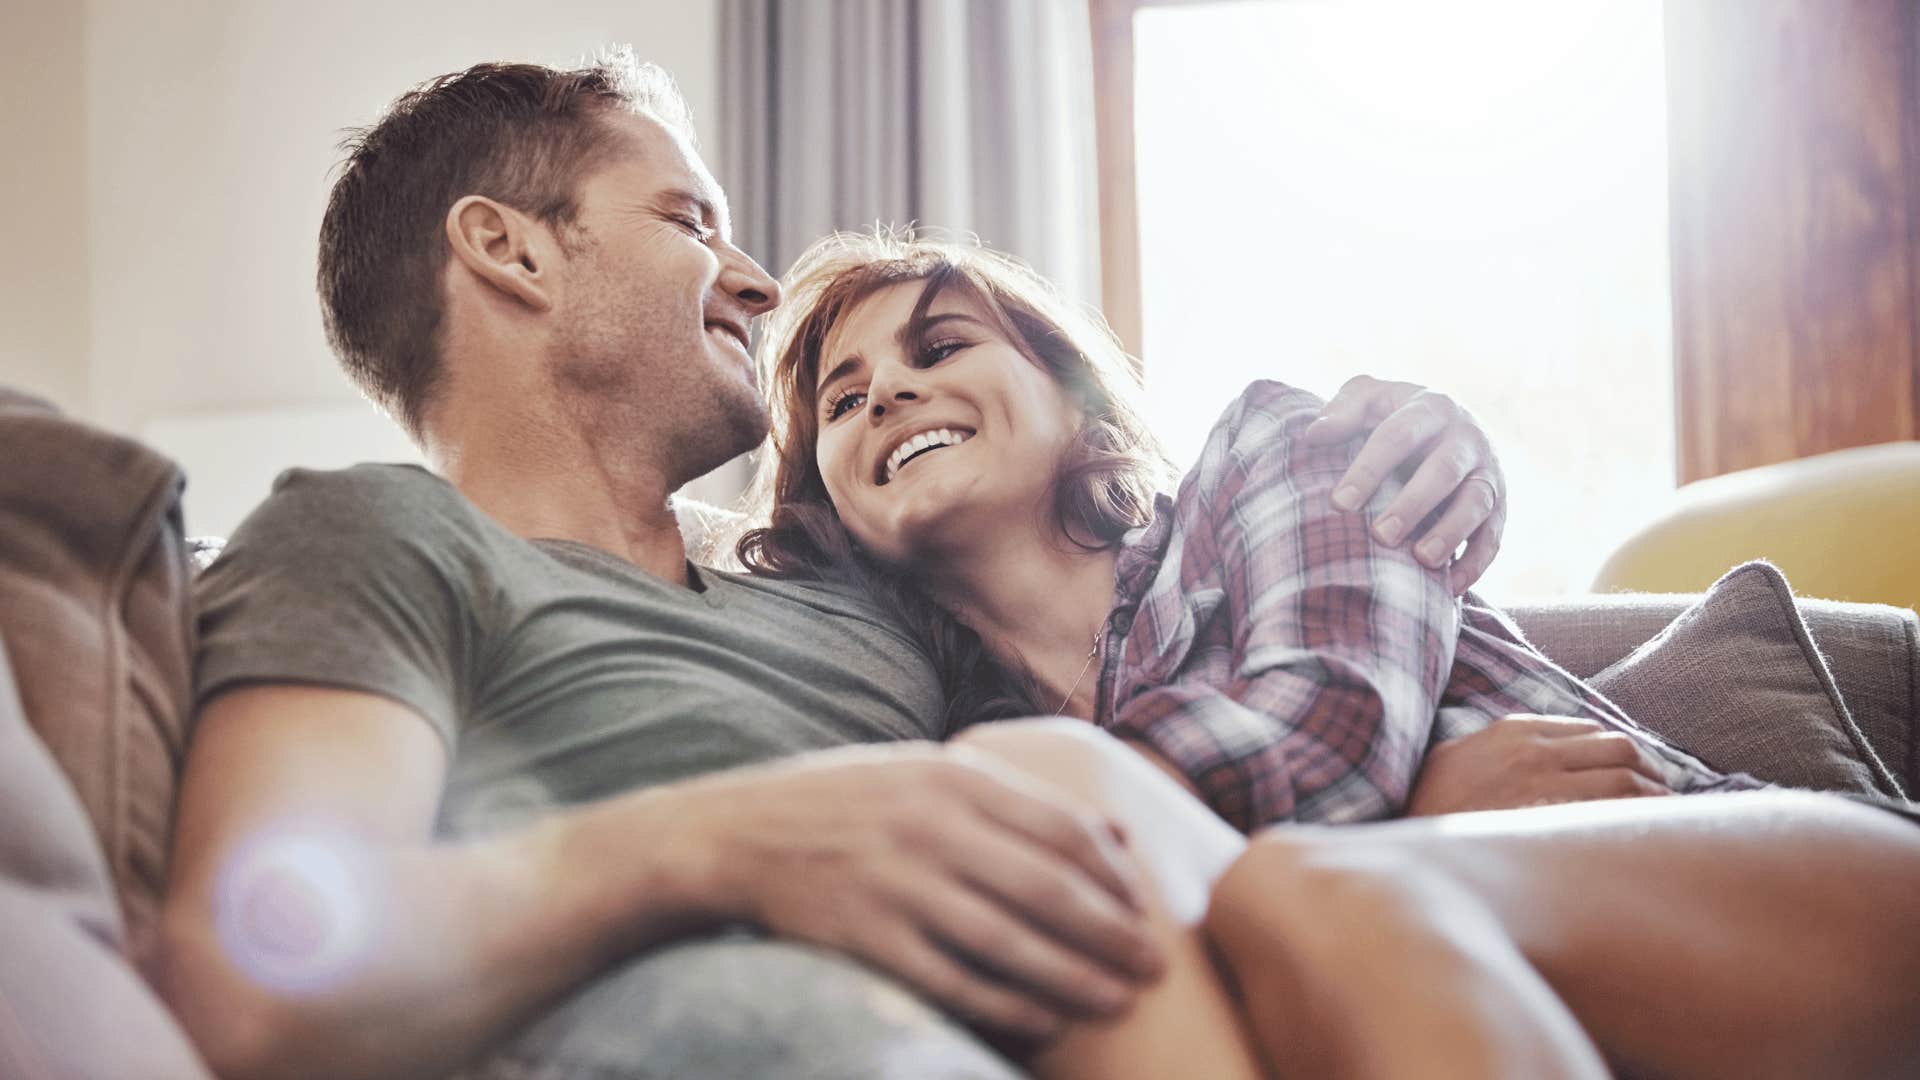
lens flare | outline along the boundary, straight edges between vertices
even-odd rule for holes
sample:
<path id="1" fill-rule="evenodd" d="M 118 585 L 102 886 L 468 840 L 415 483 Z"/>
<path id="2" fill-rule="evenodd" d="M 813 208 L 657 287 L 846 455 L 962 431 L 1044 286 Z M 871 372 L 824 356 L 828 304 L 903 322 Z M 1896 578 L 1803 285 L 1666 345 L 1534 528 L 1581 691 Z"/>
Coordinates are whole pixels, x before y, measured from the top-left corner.
<path id="1" fill-rule="evenodd" d="M 263 986 L 281 992 L 311 992 L 338 984 L 366 955 L 372 943 L 373 875 L 363 847 L 341 830 L 281 828 L 263 834 L 239 848 L 218 881 L 215 904 L 218 935 L 234 964 Z"/>

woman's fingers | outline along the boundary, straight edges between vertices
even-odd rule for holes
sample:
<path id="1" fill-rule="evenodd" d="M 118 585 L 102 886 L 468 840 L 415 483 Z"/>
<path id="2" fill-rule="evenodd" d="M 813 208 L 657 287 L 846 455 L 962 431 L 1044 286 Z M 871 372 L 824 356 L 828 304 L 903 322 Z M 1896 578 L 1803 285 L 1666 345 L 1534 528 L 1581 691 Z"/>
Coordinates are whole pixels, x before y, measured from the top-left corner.
<path id="1" fill-rule="evenodd" d="M 1601 769 L 1629 769 L 1666 789 L 1661 769 L 1633 739 L 1619 732 L 1600 732 L 1558 740 L 1552 746 L 1564 768 L 1571 771 Z"/>
<path id="2" fill-rule="evenodd" d="M 1553 801 L 1580 801 L 1621 798 L 1667 796 L 1674 793 L 1664 784 L 1651 780 L 1632 768 L 1618 767 L 1587 769 L 1567 774 L 1564 796 Z"/>

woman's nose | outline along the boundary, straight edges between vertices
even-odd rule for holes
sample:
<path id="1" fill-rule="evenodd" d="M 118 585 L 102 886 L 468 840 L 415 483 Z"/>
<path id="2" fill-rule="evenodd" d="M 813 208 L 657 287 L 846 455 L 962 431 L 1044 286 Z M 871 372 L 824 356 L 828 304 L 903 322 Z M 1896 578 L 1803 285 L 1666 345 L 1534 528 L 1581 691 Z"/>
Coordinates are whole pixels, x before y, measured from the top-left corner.
<path id="1" fill-rule="evenodd" d="M 868 391 L 868 407 L 870 419 L 876 421 L 885 416 L 887 411 L 908 402 L 921 400 L 921 389 L 918 385 L 917 372 L 903 365 L 888 362 L 875 372 Z"/>

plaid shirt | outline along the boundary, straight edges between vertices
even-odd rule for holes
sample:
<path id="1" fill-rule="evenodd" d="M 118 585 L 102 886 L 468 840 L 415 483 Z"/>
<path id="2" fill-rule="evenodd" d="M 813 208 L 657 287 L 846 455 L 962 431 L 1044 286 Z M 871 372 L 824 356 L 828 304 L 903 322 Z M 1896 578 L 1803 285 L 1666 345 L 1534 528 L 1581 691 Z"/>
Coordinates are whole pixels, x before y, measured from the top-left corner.
<path id="1" fill-rule="evenodd" d="M 1627 734 L 1653 753 L 1675 792 L 1731 790 L 1763 786 L 1743 774 L 1725 777 L 1636 724 L 1611 703 L 1532 648 L 1504 615 L 1474 596 L 1453 597 L 1445 570 L 1428 570 L 1405 551 L 1373 540 L 1366 514 L 1336 512 L 1329 497 L 1358 447 L 1309 448 L 1296 440 L 1321 407 L 1319 398 L 1276 382 L 1251 385 L 1213 428 L 1202 456 L 1173 499 L 1161 498 L 1153 523 L 1129 537 L 1121 556 L 1096 718 L 1116 735 L 1146 743 L 1185 773 L 1218 815 L 1242 830 L 1285 821 L 1339 823 L 1380 820 L 1401 814 L 1429 746 L 1483 729 L 1500 716 L 1523 712 L 1586 718 Z"/>

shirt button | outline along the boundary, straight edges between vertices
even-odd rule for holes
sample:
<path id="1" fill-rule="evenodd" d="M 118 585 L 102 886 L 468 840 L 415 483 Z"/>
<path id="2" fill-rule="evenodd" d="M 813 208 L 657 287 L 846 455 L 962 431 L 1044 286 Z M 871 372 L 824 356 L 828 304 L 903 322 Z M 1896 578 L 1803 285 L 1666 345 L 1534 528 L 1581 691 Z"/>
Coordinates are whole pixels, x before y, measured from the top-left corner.
<path id="1" fill-rule="evenodd" d="M 1133 622 L 1133 613 L 1129 611 L 1122 611 L 1114 616 L 1112 623 L 1112 628 L 1115 633 L 1122 635 L 1129 633 Z"/>

